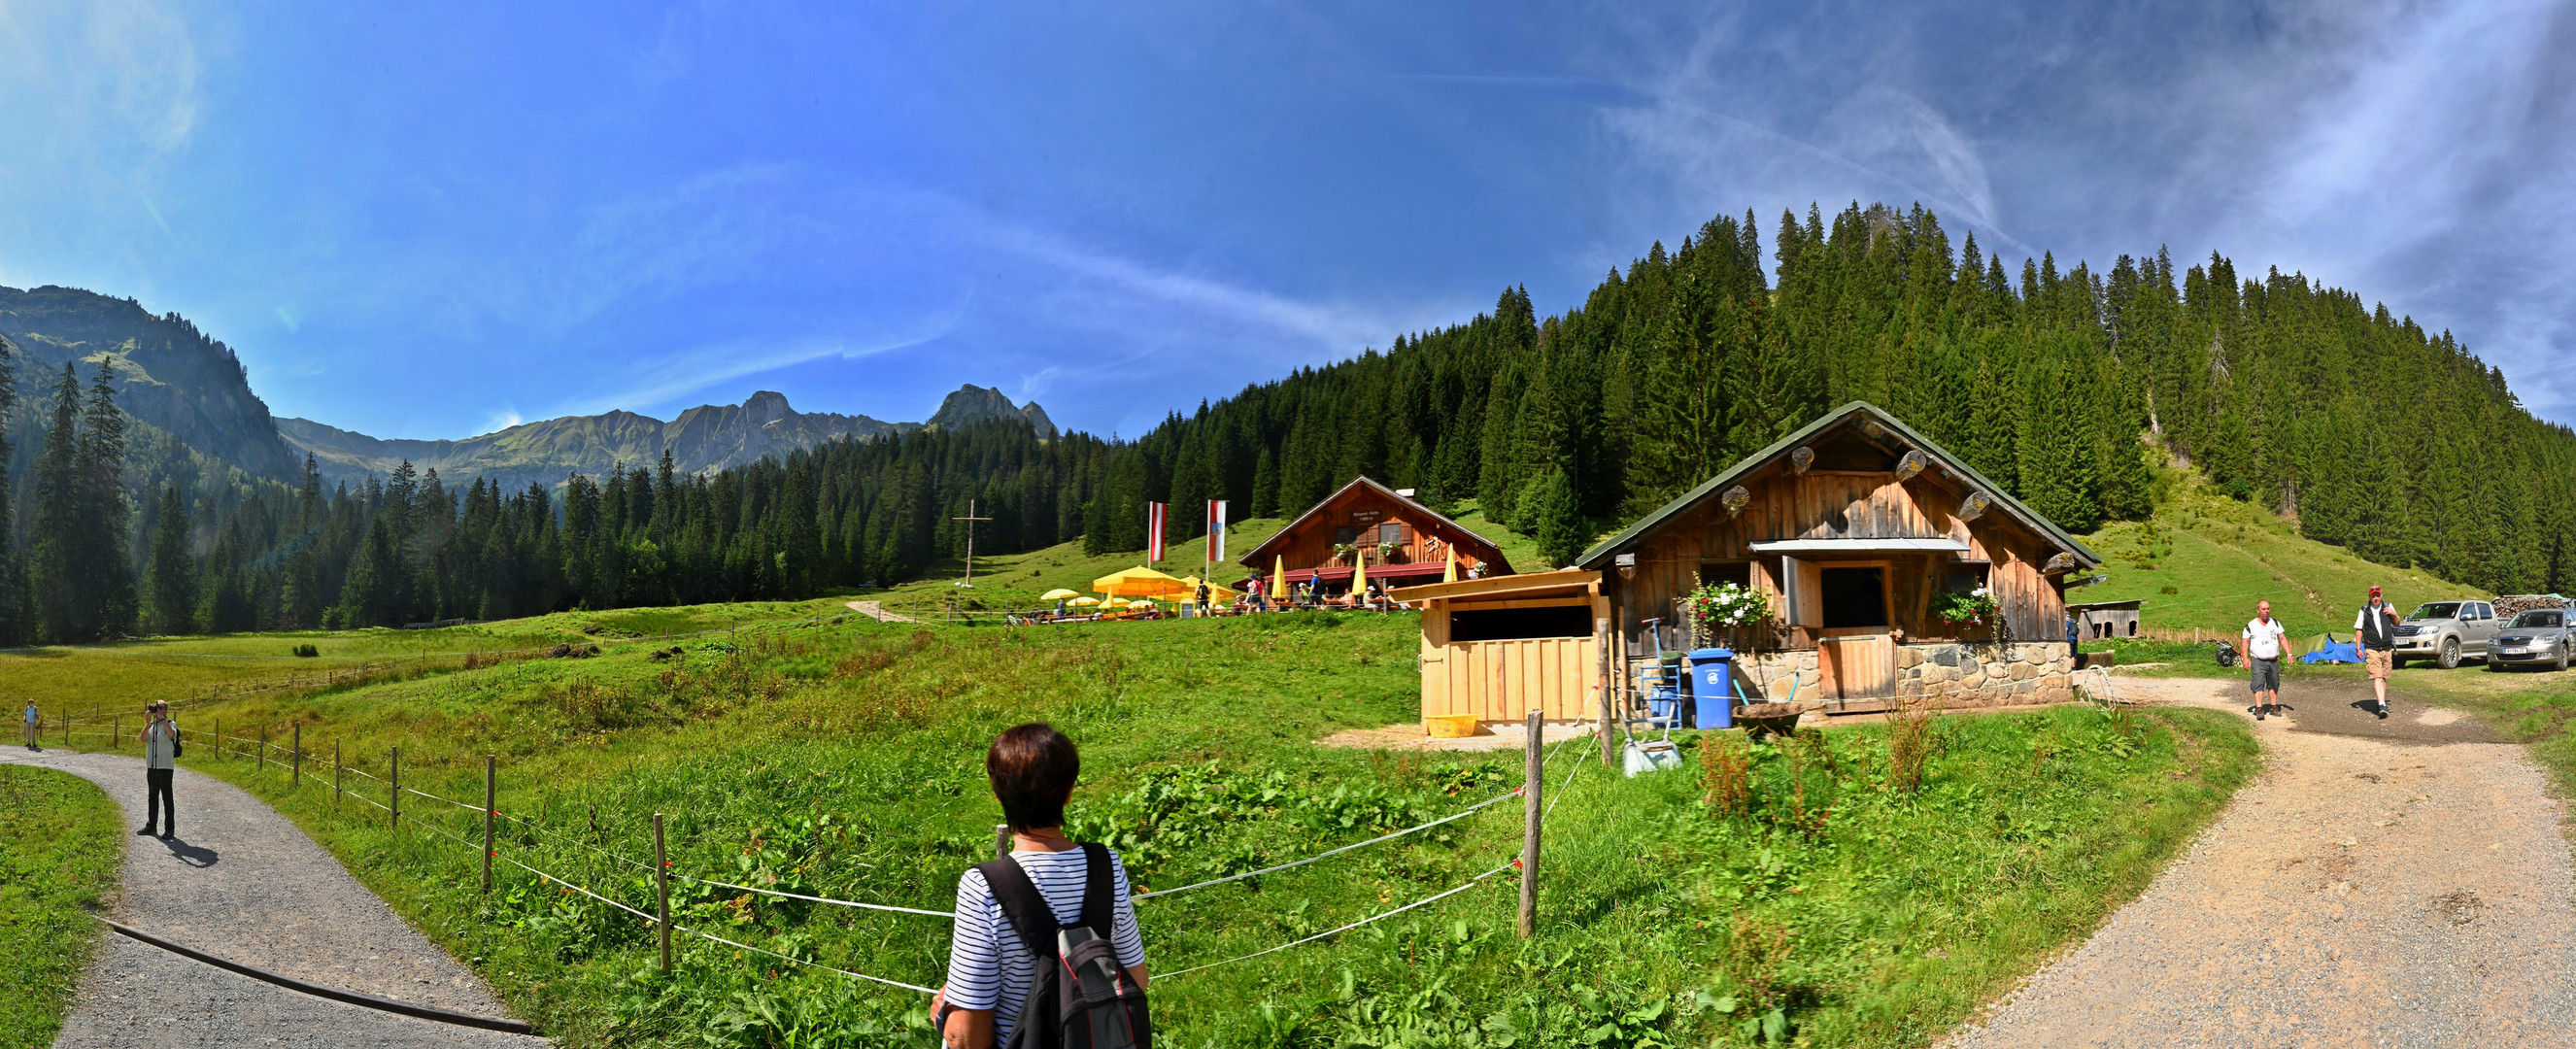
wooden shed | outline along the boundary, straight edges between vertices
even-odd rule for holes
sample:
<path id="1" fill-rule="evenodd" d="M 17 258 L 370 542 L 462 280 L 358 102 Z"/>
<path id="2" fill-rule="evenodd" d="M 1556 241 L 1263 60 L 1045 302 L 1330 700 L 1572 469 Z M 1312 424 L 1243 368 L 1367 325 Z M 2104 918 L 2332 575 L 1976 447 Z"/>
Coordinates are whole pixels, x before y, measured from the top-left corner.
<path id="1" fill-rule="evenodd" d="M 1391 596 L 1422 611 L 1420 656 L 1423 717 L 1472 714 L 1482 721 L 1518 721 L 1537 708 L 1548 721 L 1581 721 L 1598 716 L 1599 702 L 1593 686 L 1609 668 L 1608 649 L 1600 632 L 1610 614 L 1600 572 L 1564 570 L 1398 588 Z"/>
<path id="2" fill-rule="evenodd" d="M 1654 652 L 1648 619 L 1671 626 L 1688 622 L 1680 602 L 1698 583 L 1735 582 L 1768 595 L 1777 621 L 1762 630 L 1729 630 L 1683 640 L 1684 645 L 1723 645 L 1738 650 L 1739 676 L 1768 700 L 1787 699 L 1794 680 L 1801 700 L 1820 700 L 1833 710 L 1881 710 L 1898 700 L 1935 695 L 1953 704 L 2066 692 L 2063 589 L 2068 573 L 2099 566 L 2098 555 L 1944 449 L 1873 405 L 1855 401 L 1832 411 L 1696 487 L 1581 555 L 1576 567 L 1605 573 L 1603 587 L 1615 620 L 1616 690 L 1634 685 L 1633 667 Z M 1987 588 L 2001 606 L 1993 621 L 1978 627 L 1946 623 L 1932 613 L 1937 595 Z"/>
<path id="3" fill-rule="evenodd" d="M 2065 606 L 2066 613 L 2076 621 L 2080 635 L 2089 640 L 2138 637 L 2140 631 L 2142 599 L 2116 602 L 2070 603 Z"/>
<path id="4" fill-rule="evenodd" d="M 1362 475 L 1325 498 L 1238 559 L 1254 576 L 1264 577 L 1281 565 L 1290 585 L 1313 583 L 1322 595 L 1346 592 L 1356 565 L 1366 564 L 1367 578 L 1390 586 L 1440 580 L 1454 562 L 1460 575 L 1508 576 L 1513 569 L 1493 542 L 1399 492 Z"/>

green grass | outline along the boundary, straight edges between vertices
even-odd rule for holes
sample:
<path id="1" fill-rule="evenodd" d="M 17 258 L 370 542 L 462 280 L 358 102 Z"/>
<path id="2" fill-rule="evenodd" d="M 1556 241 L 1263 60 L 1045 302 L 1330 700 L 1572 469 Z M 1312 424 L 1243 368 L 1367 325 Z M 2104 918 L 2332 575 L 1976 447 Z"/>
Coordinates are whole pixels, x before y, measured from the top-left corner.
<path id="1" fill-rule="evenodd" d="M 310 751 L 344 745 L 353 765 L 383 775 L 387 747 L 403 747 L 405 782 L 458 799 L 479 800 L 483 753 L 500 755 L 501 809 L 540 821 L 553 835 L 504 824 L 503 853 L 649 909 L 648 879 L 567 839 L 648 857 L 650 814 L 664 812 L 675 870 L 844 898 L 946 910 L 963 867 L 988 856 L 995 811 L 979 771 L 983 747 L 1002 726 L 1051 719 L 1085 747 L 1075 832 L 1117 842 L 1140 885 L 1164 887 L 1311 854 L 1492 796 L 1519 782 L 1518 755 L 1391 755 L 1313 745 L 1332 731 L 1414 720 L 1416 626 L 1409 615 L 1302 615 L 1049 629 L 929 629 L 869 622 L 685 644 L 683 657 L 655 662 L 641 646 L 586 660 L 533 660 L 318 694 L 251 696 L 215 703 L 228 725 L 301 722 Z M 1512 876 L 1316 945 L 1154 983 L 1155 1007 L 1169 1045 L 1463 1044 L 1467 1027 L 1534 1046 L 1704 1045 L 1758 1041 L 1767 1015 L 1813 1045 L 1922 1045 L 2133 896 L 2254 767 L 2254 744 L 2235 720 L 2193 711 L 2163 711 L 2126 724 L 2076 708 L 1938 721 L 1922 790 L 1890 790 L 1887 727 L 1833 729 L 1814 750 L 1754 749 L 1757 801 L 1745 815 L 1712 813 L 1694 770 L 1630 780 L 1587 766 L 1549 823 L 1539 937 L 1516 940 Z M 325 771 L 290 787 L 285 770 L 191 746 L 186 764 L 252 789 L 302 825 L 407 918 L 486 976 L 515 1009 L 566 1045 L 789 1045 L 836 1039 L 929 1045 L 919 995 L 870 987 L 683 937 L 677 978 L 656 977 L 643 925 L 504 866 L 494 895 L 479 892 L 475 850 L 419 828 L 389 833 L 379 809 L 333 796 Z M 1273 876 L 1138 905 L 1154 969 L 1167 972 L 1280 944 L 1452 887 L 1517 850 L 1517 806 L 1507 803 L 1437 831 Z M 939 919 L 823 908 L 689 888 L 674 895 L 680 920 L 801 957 L 918 984 L 940 982 L 947 930 Z M 412 798 L 405 819 L 478 834 L 472 813 Z"/>
<path id="2" fill-rule="evenodd" d="M 513 650 L 571 642 L 612 641 L 849 613 L 841 597 L 795 602 L 764 602 L 572 612 L 436 630 L 377 629 L 256 634 L 168 636 L 114 644 L 28 648 L 0 652 L 0 689 L 10 695 L 13 711 L 28 697 L 37 698 L 49 724 L 59 724 L 62 716 L 100 709 L 103 718 L 120 710 L 133 715 L 150 699 L 182 699 L 214 687 L 271 681 L 415 659 L 450 668 L 458 662 L 457 653 Z M 296 658 L 291 651 L 302 644 L 314 645 L 319 658 Z"/>
<path id="3" fill-rule="evenodd" d="M 0 1048 L 50 1046 L 72 999 L 73 980 L 87 963 L 101 927 L 83 912 L 117 886 L 123 854 L 118 807 L 97 787 L 70 773 L 24 766 L 0 765 L 0 995 L 11 1004 L 0 1012 Z"/>
<path id="4" fill-rule="evenodd" d="M 2328 631 L 2349 638 L 2351 620 L 2375 582 L 2402 611 L 2422 601 L 2494 595 L 2420 571 L 2377 565 L 2340 548 L 2301 537 L 2290 519 L 2220 495 L 2193 476 L 2167 471 L 2158 480 L 2168 493 L 2150 521 L 2114 523 L 2084 539 L 2105 561 L 2106 582 L 2069 591 L 2068 600 L 2081 603 L 2142 599 L 2145 626 L 2187 634 L 2194 628 L 2235 640 L 2258 600 L 2268 600 L 2303 652 Z"/>

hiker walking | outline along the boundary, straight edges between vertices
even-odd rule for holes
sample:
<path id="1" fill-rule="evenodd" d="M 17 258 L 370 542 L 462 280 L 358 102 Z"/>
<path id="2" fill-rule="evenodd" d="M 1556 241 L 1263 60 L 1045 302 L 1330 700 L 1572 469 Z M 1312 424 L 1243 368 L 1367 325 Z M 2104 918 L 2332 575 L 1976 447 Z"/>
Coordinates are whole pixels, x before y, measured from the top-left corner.
<path id="1" fill-rule="evenodd" d="M 2363 656 L 2376 701 L 2373 713 L 2384 721 L 2389 715 L 2387 692 L 2392 666 L 2394 635 L 2399 622 L 2399 614 L 2383 599 L 2381 586 L 2371 585 L 2368 591 L 2368 599 L 2357 615 L 2354 626 L 2355 643 L 2363 649 Z"/>
<path id="2" fill-rule="evenodd" d="M 2255 705 L 2248 710 L 2259 721 L 2267 715 L 2279 713 L 2280 662 L 2286 630 L 2279 621 L 2272 618 L 2269 600 L 2258 601 L 2255 617 L 2244 628 L 2245 653 L 2250 671 L 2250 685 Z"/>
<path id="3" fill-rule="evenodd" d="M 1074 843 L 1062 830 L 1065 805 L 1078 779 L 1081 760 L 1073 743 L 1048 724 L 1032 722 L 1007 729 L 987 751 L 987 777 L 1012 834 L 1012 854 L 970 869 L 960 878 L 948 979 L 932 1002 L 932 1015 L 948 1049 L 991 1049 L 1009 1044 L 1014 1029 L 1024 1024 L 1082 1024 L 1095 1035 L 1112 1027 L 1134 1034 L 1146 1034 L 1144 955 L 1123 863 L 1106 845 Z M 1058 1044 L 1055 1031 L 1034 1031 L 1036 1044 Z M 1097 982 L 1103 996 L 1085 993 Z"/>
<path id="4" fill-rule="evenodd" d="M 147 707 L 149 719 L 139 735 L 144 750 L 147 775 L 147 825 L 136 833 L 142 836 L 157 836 L 168 838 L 176 837 L 176 820 L 173 782 L 179 746 L 179 732 L 174 720 L 170 720 L 168 702 L 156 700 Z"/>
<path id="5" fill-rule="evenodd" d="M 30 750 L 39 749 L 38 740 L 41 719 L 41 715 L 35 702 L 31 698 L 28 702 L 22 717 L 25 735 L 25 747 Z"/>

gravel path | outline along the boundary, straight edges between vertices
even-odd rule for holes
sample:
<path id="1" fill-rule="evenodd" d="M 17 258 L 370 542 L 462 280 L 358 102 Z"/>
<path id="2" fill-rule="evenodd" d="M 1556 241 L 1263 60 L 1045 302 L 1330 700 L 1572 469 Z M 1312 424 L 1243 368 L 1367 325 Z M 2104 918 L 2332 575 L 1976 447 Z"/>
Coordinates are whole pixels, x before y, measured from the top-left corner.
<path id="1" fill-rule="evenodd" d="M 479 979 L 407 925 L 298 828 L 245 791 L 182 768 L 174 785 L 180 835 L 172 840 L 131 836 L 115 920 L 190 947 L 317 984 L 487 1016 L 507 1015 Z M 198 963 L 109 932 L 84 976 L 76 1002 L 55 1044 L 61 1047 L 192 1047 L 196 1046 L 531 1047 L 543 1040 L 441 1024 L 318 999 Z M 130 828 L 142 824 L 144 772 L 136 757 L 62 752 L 32 753 L 12 747 L 0 760 L 67 770 L 97 783 L 124 808 Z"/>
<path id="2" fill-rule="evenodd" d="M 2298 711 L 2254 725 L 2266 749 L 2267 769 L 2141 898 L 2117 913 L 2098 933 L 1944 1042 L 1955 1049 L 2007 1046 L 2576 1046 L 2576 890 L 2560 802 L 2547 795 L 2544 776 L 2517 745 L 2501 744 L 2465 716 L 2395 696 L 2386 722 L 2351 709 L 2344 691 L 2300 687 L 2283 695 Z M 2119 680 L 2122 698 L 2245 711 L 2242 682 Z"/>
<path id="3" fill-rule="evenodd" d="M 915 623 L 920 621 L 914 618 L 885 610 L 879 601 L 853 601 L 845 602 L 846 606 L 859 613 L 882 622 L 893 623 Z"/>

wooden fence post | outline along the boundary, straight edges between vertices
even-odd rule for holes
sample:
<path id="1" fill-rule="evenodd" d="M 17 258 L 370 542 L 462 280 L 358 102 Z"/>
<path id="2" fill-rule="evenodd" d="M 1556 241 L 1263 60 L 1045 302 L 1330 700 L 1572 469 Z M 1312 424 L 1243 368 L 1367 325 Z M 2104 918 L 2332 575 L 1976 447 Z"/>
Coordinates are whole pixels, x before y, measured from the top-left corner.
<path id="1" fill-rule="evenodd" d="M 669 867 L 666 855 L 662 813 L 653 815 L 659 943 L 661 970 L 666 977 L 671 972 L 671 956 L 670 939 L 671 927 L 668 897 L 668 876 Z"/>
<path id="2" fill-rule="evenodd" d="M 333 762 L 335 805 L 339 802 L 343 789 L 342 757 L 341 742 L 335 738 Z"/>
<path id="3" fill-rule="evenodd" d="M 216 751 L 215 755 L 218 760 L 224 755 L 223 735 L 221 732 L 220 717 L 215 719 L 215 743 Z"/>
<path id="4" fill-rule="evenodd" d="M 1600 724 L 1600 759 L 1605 769 L 1613 764 L 1614 746 L 1612 739 L 1612 725 L 1614 709 L 1612 662 L 1608 637 L 1610 619 L 1597 617 L 1595 633 L 1599 674 L 1596 688 L 1599 694 Z"/>
<path id="5" fill-rule="evenodd" d="M 398 830 L 399 824 L 400 789 L 399 782 L 399 746 L 390 748 L 389 773 L 389 830 Z"/>
<path id="6" fill-rule="evenodd" d="M 266 734 L 267 726 L 263 723 L 258 730 L 257 770 L 264 773 L 267 744 Z"/>
<path id="7" fill-rule="evenodd" d="M 300 722 L 292 725 L 291 752 L 290 756 L 292 772 L 291 779 L 293 785 L 300 788 L 301 751 L 300 744 Z"/>
<path id="8" fill-rule="evenodd" d="M 1537 880 L 1541 839 L 1542 797 L 1544 774 L 1543 711 L 1533 709 L 1528 713 L 1525 764 L 1525 833 L 1521 861 L 1521 879 L 1518 918 L 1518 935 L 1523 938 L 1534 936 L 1537 906 Z"/>
<path id="9" fill-rule="evenodd" d="M 488 894 L 492 887 L 492 861 L 494 857 L 494 822 L 496 811 L 496 756 L 487 754 L 484 823 L 483 891 Z"/>
<path id="10" fill-rule="evenodd" d="M 121 728 L 121 713 L 115 716 L 111 739 L 111 749 L 121 750 L 122 733 Z"/>

